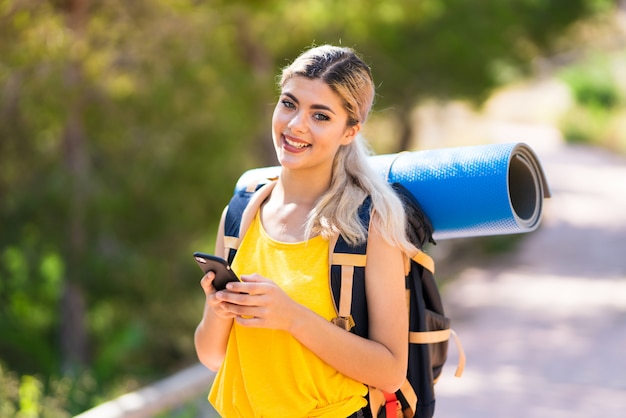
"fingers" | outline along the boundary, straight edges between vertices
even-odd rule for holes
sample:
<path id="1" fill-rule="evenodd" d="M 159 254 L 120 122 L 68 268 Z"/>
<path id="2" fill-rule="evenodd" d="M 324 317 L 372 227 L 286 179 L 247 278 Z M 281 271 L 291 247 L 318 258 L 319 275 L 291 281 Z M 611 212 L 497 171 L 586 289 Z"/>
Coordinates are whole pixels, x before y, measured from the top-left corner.
<path id="1" fill-rule="evenodd" d="M 253 273 L 255 274 L 241 276 L 241 281 L 247 283 L 272 283 L 272 281 L 256 273 Z"/>
<path id="2" fill-rule="evenodd" d="M 211 304 L 218 315 L 225 318 L 252 318 L 262 314 L 265 308 L 258 306 L 260 296 L 253 296 L 243 293 L 238 293 L 224 290 L 216 292 L 213 296 Z"/>
<path id="3" fill-rule="evenodd" d="M 219 301 L 225 309 L 237 317 L 241 316 L 250 317 L 261 315 L 271 297 L 271 287 L 268 283 L 247 281 L 245 282 L 234 282 L 227 284 L 226 290 L 219 291 L 215 293 L 215 299 Z"/>
<path id="4" fill-rule="evenodd" d="M 240 282 L 232 282 L 227 284 L 226 289 L 229 291 L 239 293 L 245 293 L 251 295 L 259 295 L 267 293 L 269 288 L 273 283 L 271 280 L 267 279 L 260 275 L 255 273 L 251 275 L 243 275 Z"/>
<path id="5" fill-rule="evenodd" d="M 226 290 L 219 291 L 215 293 L 215 297 L 219 300 L 233 305 L 250 306 L 257 306 L 260 302 L 261 293 L 248 293 L 254 290 L 247 287 L 239 286 L 227 286 Z"/>
<path id="6" fill-rule="evenodd" d="M 231 304 L 225 304 L 224 308 L 232 317 L 237 318 L 244 318 L 248 319 L 257 318 L 265 318 L 267 315 L 267 307 L 249 306 Z"/>
<path id="7" fill-rule="evenodd" d="M 286 295 L 278 288 L 274 282 L 257 274 L 241 276 L 241 281 L 228 283 L 225 290 L 216 291 L 211 285 L 212 292 L 208 297 L 209 303 L 220 316 L 234 318 L 242 325 L 246 326 L 280 328 L 284 321 L 279 313 L 284 311 Z"/>
<path id="8" fill-rule="evenodd" d="M 204 291 L 207 295 L 210 293 L 215 292 L 215 290 L 213 286 L 213 281 L 215 277 L 215 273 L 211 271 L 210 271 L 203 276 L 200 283 Z"/>

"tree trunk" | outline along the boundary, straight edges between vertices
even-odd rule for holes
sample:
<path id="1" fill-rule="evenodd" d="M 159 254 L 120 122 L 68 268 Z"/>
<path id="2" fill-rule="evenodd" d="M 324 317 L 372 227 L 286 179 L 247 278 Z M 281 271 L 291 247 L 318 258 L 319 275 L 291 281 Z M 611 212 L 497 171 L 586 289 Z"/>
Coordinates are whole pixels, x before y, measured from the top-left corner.
<path id="1" fill-rule="evenodd" d="M 65 281 L 61 302 L 60 346 L 62 355 L 62 367 L 64 372 L 68 374 L 73 374 L 80 368 L 88 364 L 88 340 L 86 331 L 85 316 L 86 310 L 84 292 L 80 286 L 69 281 Z"/>
<path id="2" fill-rule="evenodd" d="M 406 151 L 410 150 L 412 144 L 413 128 L 413 122 L 411 116 L 411 106 L 407 106 L 400 109 L 399 108 L 398 117 L 400 125 L 400 131 L 398 145 L 396 152 Z"/>
<path id="3" fill-rule="evenodd" d="M 86 236 L 87 232 L 85 227 L 89 171 L 89 163 L 83 121 L 83 108 L 82 67 L 79 58 L 69 62 L 66 70 L 65 81 L 68 100 L 67 118 L 62 140 L 64 163 L 70 182 L 68 193 L 67 244 L 67 268 L 61 303 L 60 343 L 62 359 L 62 366 L 65 372 L 71 373 L 88 362 L 88 341 L 85 321 L 86 307 L 84 290 L 81 284 L 81 266 L 85 257 Z M 86 23 L 88 0 L 69 0 L 64 5 L 68 26 L 71 30 L 75 42 L 81 42 L 84 35 Z"/>

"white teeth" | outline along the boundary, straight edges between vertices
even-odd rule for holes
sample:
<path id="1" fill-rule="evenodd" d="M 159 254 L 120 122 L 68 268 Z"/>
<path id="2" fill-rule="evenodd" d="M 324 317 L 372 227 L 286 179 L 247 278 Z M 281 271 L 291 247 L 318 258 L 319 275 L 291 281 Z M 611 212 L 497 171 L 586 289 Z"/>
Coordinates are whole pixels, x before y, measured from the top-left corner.
<path id="1" fill-rule="evenodd" d="M 304 143 L 300 142 L 295 142 L 290 140 L 289 138 L 285 137 L 285 140 L 289 145 L 299 149 L 307 147 L 309 144 Z"/>

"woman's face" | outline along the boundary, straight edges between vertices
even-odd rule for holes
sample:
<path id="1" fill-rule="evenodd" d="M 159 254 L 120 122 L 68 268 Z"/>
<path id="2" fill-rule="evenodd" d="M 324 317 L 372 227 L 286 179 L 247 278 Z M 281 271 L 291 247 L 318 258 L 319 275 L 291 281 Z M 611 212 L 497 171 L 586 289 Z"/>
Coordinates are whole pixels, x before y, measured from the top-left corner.
<path id="1" fill-rule="evenodd" d="M 272 121 L 274 145 L 279 162 L 284 168 L 295 169 L 310 169 L 315 168 L 331 170 L 333 159 L 340 146 L 349 144 L 360 129 L 360 125 L 347 127 L 348 115 L 339 96 L 324 82 L 318 79 L 309 79 L 298 75 L 288 80 L 283 86 L 280 97 L 274 111 Z"/>

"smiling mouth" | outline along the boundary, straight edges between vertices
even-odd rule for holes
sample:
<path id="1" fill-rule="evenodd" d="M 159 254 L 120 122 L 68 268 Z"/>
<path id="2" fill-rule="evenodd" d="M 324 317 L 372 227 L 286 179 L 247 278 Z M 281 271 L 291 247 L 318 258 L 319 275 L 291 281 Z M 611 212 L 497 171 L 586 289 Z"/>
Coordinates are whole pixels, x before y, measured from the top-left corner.
<path id="1" fill-rule="evenodd" d="M 283 137 L 286 143 L 290 146 L 297 149 L 303 149 L 307 147 L 310 147 L 311 145 L 304 142 L 299 141 L 295 141 L 291 139 L 284 135 L 283 136 Z"/>

